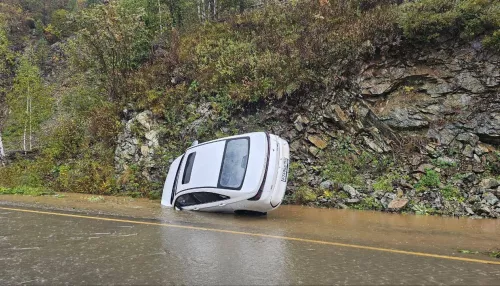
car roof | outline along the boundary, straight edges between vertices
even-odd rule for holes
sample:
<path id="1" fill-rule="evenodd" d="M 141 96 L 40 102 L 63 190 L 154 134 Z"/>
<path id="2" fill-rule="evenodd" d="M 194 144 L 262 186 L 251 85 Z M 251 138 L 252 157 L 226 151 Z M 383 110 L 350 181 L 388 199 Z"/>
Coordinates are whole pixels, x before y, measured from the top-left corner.
<path id="1" fill-rule="evenodd" d="M 264 132 L 256 132 L 209 141 L 187 149 L 182 163 L 180 169 L 178 180 L 177 193 L 190 189 L 199 188 L 217 188 L 225 147 L 227 140 L 246 138 L 250 140 L 250 146 L 248 164 L 245 176 L 245 182 L 247 177 L 255 181 L 256 172 L 260 172 L 264 162 L 265 153 L 259 156 L 263 152 L 258 152 L 259 149 L 263 150 L 262 146 L 266 141 L 266 136 Z M 192 153 L 196 153 L 191 173 L 191 177 L 188 183 L 184 184 L 182 182 L 183 175 L 186 168 L 187 157 Z M 261 168 L 249 167 L 255 165 Z"/>

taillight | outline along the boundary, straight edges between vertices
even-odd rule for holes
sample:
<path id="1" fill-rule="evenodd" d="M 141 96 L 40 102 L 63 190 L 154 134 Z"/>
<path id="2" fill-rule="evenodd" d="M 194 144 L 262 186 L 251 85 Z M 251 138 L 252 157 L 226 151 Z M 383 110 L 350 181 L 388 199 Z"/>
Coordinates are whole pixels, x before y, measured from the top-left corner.
<path id="1" fill-rule="evenodd" d="M 265 173 L 264 174 L 263 180 L 257 193 L 255 196 L 247 200 L 252 201 L 256 201 L 260 199 L 262 195 L 264 187 L 266 182 L 268 170 L 270 155 L 270 137 L 269 133 L 266 132 L 267 141 L 268 145 L 268 149 L 266 159 Z"/>

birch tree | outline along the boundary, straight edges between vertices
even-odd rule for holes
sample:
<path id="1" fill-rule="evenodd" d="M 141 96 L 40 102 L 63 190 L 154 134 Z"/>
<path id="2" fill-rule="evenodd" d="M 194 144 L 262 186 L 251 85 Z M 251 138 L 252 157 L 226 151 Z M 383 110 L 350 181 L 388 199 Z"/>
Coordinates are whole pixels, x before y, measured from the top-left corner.
<path id="1" fill-rule="evenodd" d="M 13 53 L 10 51 L 9 46 L 10 44 L 8 40 L 5 26 L 6 26 L 4 22 L 0 20 L 0 162 L 3 162 L 3 158 L 5 157 L 5 152 L 2 138 L 3 124 L 5 120 L 6 107 L 5 100 L 5 96 L 6 88 L 8 84 L 10 77 L 10 67 L 13 63 L 14 57 Z"/>
<path id="2" fill-rule="evenodd" d="M 52 100 L 48 88 L 45 87 L 42 81 L 40 71 L 38 67 L 32 63 L 32 49 L 28 48 L 26 53 L 21 57 L 19 65 L 16 71 L 16 76 L 14 80 L 14 84 L 11 92 L 9 92 L 7 98 L 10 112 L 9 115 L 9 120 L 14 130 L 22 130 L 22 139 L 22 148 L 25 152 L 33 149 L 33 133 L 39 129 L 41 123 L 50 116 L 51 106 Z"/>

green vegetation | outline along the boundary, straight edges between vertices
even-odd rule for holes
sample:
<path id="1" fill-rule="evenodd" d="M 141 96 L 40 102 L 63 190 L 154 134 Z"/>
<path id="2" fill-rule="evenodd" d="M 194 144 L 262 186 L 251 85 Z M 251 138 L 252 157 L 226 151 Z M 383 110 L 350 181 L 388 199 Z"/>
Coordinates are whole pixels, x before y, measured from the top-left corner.
<path id="1" fill-rule="evenodd" d="M 482 254 L 487 255 L 493 258 L 500 258 L 500 250 L 492 250 L 484 252 L 482 252 L 475 250 L 462 249 L 458 250 L 459 253 L 468 254 Z"/>
<path id="2" fill-rule="evenodd" d="M 393 185 L 395 181 L 402 178 L 406 178 L 406 176 L 402 176 L 402 174 L 398 174 L 398 173 L 394 171 L 390 171 L 392 172 L 387 173 L 380 177 L 374 182 L 372 186 L 374 190 L 378 190 L 388 192 L 392 192 L 394 191 L 394 187 Z"/>
<path id="3" fill-rule="evenodd" d="M 500 7 L 498 1 L 476 0 L 419 0 L 397 5 L 391 0 L 376 0 L 284 1 L 280 4 L 257 0 L 117 0 L 104 2 L 97 0 L 57 0 L 35 1 L 10 0 L 0 3 L 0 127 L 0 135 L 8 151 L 24 149 L 36 151 L 35 158 L 18 160 L 5 167 L 0 167 L 0 186 L 11 189 L 20 186 L 86 193 L 99 195 L 123 192 L 135 196 L 159 197 L 161 187 L 145 178 L 143 165 L 129 165 L 121 175 L 115 172 L 114 155 L 117 135 L 123 129 L 124 109 L 136 111 L 151 110 L 156 119 L 166 122 L 160 134 L 162 145 L 155 155 L 166 164 L 186 147 L 178 142 L 188 142 L 195 138 L 204 140 L 221 135 L 220 126 L 230 126 L 228 133 L 234 133 L 231 123 L 232 116 L 248 110 L 254 110 L 271 101 L 284 99 L 293 101 L 306 94 L 346 87 L 350 76 L 357 73 L 363 60 L 378 56 L 377 46 L 404 33 L 403 44 L 424 44 L 441 36 L 460 36 L 464 41 L 479 37 L 487 47 L 500 51 Z M 360 151 L 347 139 L 334 142 L 319 154 L 319 167 L 311 167 L 326 180 L 364 187 L 364 174 L 371 173 L 378 178 L 372 187 L 389 192 L 398 175 L 392 172 L 392 158 Z M 320 195 L 329 198 L 346 195 L 342 192 L 315 193 L 303 186 L 294 196 L 297 202 L 312 202 Z M 428 170 L 416 186 L 420 190 L 439 187 L 440 175 Z M 207 104 L 210 114 L 205 123 L 194 131 L 185 128 L 202 116 L 196 109 Z M 289 180 L 294 181 L 304 167 L 301 163 L 292 162 Z M 460 199 L 453 188 L 442 188 L 443 197 Z M 368 199 L 361 206 L 373 209 L 379 208 Z M 500 174 L 496 161 L 492 160 L 489 169 Z M 406 93 L 414 92 L 412 86 L 404 86 Z"/>
<path id="4" fill-rule="evenodd" d="M 317 199 L 318 195 L 310 188 L 306 186 L 302 186 L 295 191 L 292 196 L 292 201 L 299 204 L 304 204 L 315 201 Z"/>
<path id="5" fill-rule="evenodd" d="M 457 167 L 457 163 L 453 161 L 448 161 L 441 158 L 437 158 L 439 159 L 433 159 L 432 162 L 433 164 L 442 169 L 453 168 L 453 167 Z"/>
<path id="6" fill-rule="evenodd" d="M 494 251 L 489 251 L 488 255 L 493 258 L 500 258 L 500 250 L 492 250 Z"/>
<path id="7" fill-rule="evenodd" d="M 460 191 L 457 187 L 450 185 L 446 185 L 444 188 L 440 189 L 440 192 L 443 198 L 447 200 L 455 200 L 459 202 L 463 202 L 464 200 L 464 198 Z"/>
<path id="8" fill-rule="evenodd" d="M 321 169 L 321 174 L 323 179 L 332 181 L 337 183 L 350 184 L 356 186 L 365 186 L 365 181 L 362 174 L 369 173 L 377 175 L 387 174 L 393 165 L 393 163 L 391 159 L 385 156 L 371 153 L 365 151 L 361 152 L 355 149 L 354 145 L 347 138 L 347 140 L 335 142 L 338 145 L 331 150 L 326 150 L 323 156 L 325 162 Z M 389 180 L 395 179 L 396 174 L 388 174 L 386 179 L 381 178 L 379 184 L 388 189 Z M 387 180 L 384 182 L 381 180 Z"/>
<path id="9" fill-rule="evenodd" d="M 482 0 L 459 0 L 455 1 L 443 0 L 421 0 L 419 1 L 409 2 L 401 6 L 401 13 L 399 17 L 399 22 L 406 36 L 419 41 L 427 41 L 435 39 L 442 35 L 457 35 L 464 39 L 469 40 L 481 35 L 486 35 L 482 43 L 495 49 L 500 49 L 499 41 L 500 33 L 500 4 L 498 1 Z"/>
<path id="10" fill-rule="evenodd" d="M 358 203 L 352 206 L 352 208 L 360 210 L 383 210 L 383 205 L 373 197 L 365 197 L 367 198 L 363 198 L 360 203 Z"/>
<path id="11" fill-rule="evenodd" d="M 415 186 L 418 192 L 419 191 L 424 191 L 429 189 L 430 188 L 438 188 L 441 183 L 441 177 L 439 173 L 434 170 L 428 169 L 427 169 L 425 173 L 420 179 Z"/>
<path id="12" fill-rule="evenodd" d="M 462 249 L 458 250 L 459 253 L 466 254 L 479 254 L 479 251 L 475 251 L 466 249 Z"/>
<path id="13" fill-rule="evenodd" d="M 56 193 L 54 191 L 43 188 L 37 188 L 24 186 L 20 186 L 18 187 L 10 188 L 6 188 L 0 187 L 0 195 L 20 195 L 37 196 L 52 195 Z"/>
<path id="14" fill-rule="evenodd" d="M 104 202 L 105 200 L 106 199 L 102 196 L 92 196 L 88 198 L 87 197 L 87 201 L 92 202 Z"/>
<path id="15" fill-rule="evenodd" d="M 417 203 L 419 204 L 413 204 L 412 206 L 412 210 L 418 215 L 431 215 L 435 213 L 436 211 L 436 210 L 430 207 L 429 207 L 422 203 Z"/>
<path id="16" fill-rule="evenodd" d="M 304 169 L 304 165 L 301 162 L 297 161 L 292 161 L 289 166 L 288 181 L 291 182 L 292 182 L 297 179 L 297 173 L 303 170 Z"/>
<path id="17" fill-rule="evenodd" d="M 52 98 L 50 95 L 50 90 L 43 84 L 39 68 L 33 64 L 33 50 L 29 47 L 25 54 L 20 58 L 20 62 L 16 71 L 16 75 L 12 89 L 7 95 L 7 102 L 10 108 L 10 113 L 7 132 L 12 135 L 23 134 L 23 141 L 22 150 L 32 150 L 33 141 L 32 143 L 33 132 L 38 130 L 42 122 L 48 119 L 51 113 Z"/>

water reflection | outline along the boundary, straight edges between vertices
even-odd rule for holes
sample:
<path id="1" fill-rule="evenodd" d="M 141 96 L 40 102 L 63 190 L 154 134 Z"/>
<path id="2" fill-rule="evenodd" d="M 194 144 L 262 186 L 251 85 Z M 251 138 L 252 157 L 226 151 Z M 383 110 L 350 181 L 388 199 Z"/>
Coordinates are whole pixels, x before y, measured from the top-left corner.
<path id="1" fill-rule="evenodd" d="M 287 241 L 275 239 L 268 239 L 257 237 L 228 234 L 206 231 L 186 231 L 181 229 L 161 228 L 161 236 L 162 246 L 167 253 L 175 253 L 182 254 L 173 258 L 177 260 L 174 264 L 184 265 L 178 274 L 184 284 L 217 284 L 221 281 L 235 281 L 238 285 L 289 284 L 288 276 L 290 272 L 287 268 L 288 255 L 290 252 L 287 247 Z M 178 213 L 173 213 L 169 210 L 165 210 L 163 216 L 173 219 L 177 216 L 188 217 L 197 222 L 201 222 L 208 218 L 216 221 L 227 220 L 229 225 L 247 224 L 257 221 L 266 221 L 266 218 L 258 218 L 238 217 L 214 214 L 202 215 L 195 213 L 182 214 Z M 277 231 L 276 235 L 283 236 L 283 232 Z M 172 264 L 172 260 L 167 263 Z"/>

